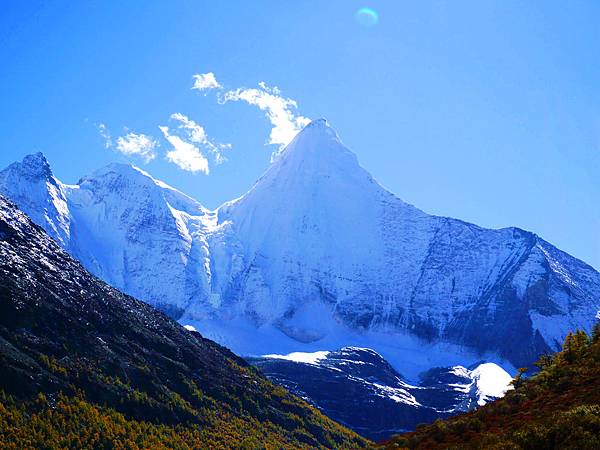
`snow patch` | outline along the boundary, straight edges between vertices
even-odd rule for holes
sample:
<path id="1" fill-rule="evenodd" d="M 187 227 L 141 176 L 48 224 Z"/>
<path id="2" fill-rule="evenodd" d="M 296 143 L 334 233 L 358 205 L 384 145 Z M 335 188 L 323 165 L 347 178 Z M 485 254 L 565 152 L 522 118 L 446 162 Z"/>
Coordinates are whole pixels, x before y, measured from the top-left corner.
<path id="1" fill-rule="evenodd" d="M 317 351 L 312 353 L 302 352 L 293 352 L 286 355 L 271 354 L 263 355 L 264 358 L 280 359 L 303 363 L 310 364 L 317 364 L 321 360 L 325 359 L 330 352 L 328 351 Z"/>
<path id="2" fill-rule="evenodd" d="M 497 364 L 491 363 L 482 363 L 473 370 L 469 370 L 462 366 L 455 366 L 451 368 L 450 373 L 462 378 L 469 379 L 472 381 L 462 384 L 462 382 L 448 385 L 457 391 L 465 393 L 473 392 L 476 397 L 478 406 L 481 406 L 494 399 L 503 397 L 506 391 L 514 388 L 510 385 L 512 378 L 510 374 Z"/>
<path id="3" fill-rule="evenodd" d="M 486 404 L 489 399 L 503 397 L 507 390 L 512 389 L 511 383 L 512 379 L 511 375 L 499 366 L 493 363 L 485 363 L 480 365 L 470 373 L 473 378 L 477 388 L 478 403 L 480 406 Z"/>
<path id="4" fill-rule="evenodd" d="M 386 397 L 398 403 L 402 403 L 414 406 L 422 406 L 416 399 L 414 396 L 404 389 L 387 386 L 376 383 L 371 383 L 364 380 L 362 381 L 373 386 L 376 390 L 376 395 L 382 397 Z"/>

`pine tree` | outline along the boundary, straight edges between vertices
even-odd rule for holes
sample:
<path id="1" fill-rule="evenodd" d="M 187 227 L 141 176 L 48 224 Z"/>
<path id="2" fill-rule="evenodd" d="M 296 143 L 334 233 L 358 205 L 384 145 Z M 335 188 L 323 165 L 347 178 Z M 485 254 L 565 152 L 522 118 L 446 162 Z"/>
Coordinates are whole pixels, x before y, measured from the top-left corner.
<path id="1" fill-rule="evenodd" d="M 558 355 L 561 362 L 568 364 L 571 364 L 583 356 L 589 347 L 590 341 L 589 337 L 583 330 L 578 330 L 574 333 L 570 332 L 565 339 L 563 346 L 562 352 Z"/>
<path id="2" fill-rule="evenodd" d="M 543 354 L 545 355 L 541 355 L 537 362 L 533 364 L 541 370 L 544 370 L 552 366 L 554 362 L 554 355 L 548 354 Z"/>
<path id="3" fill-rule="evenodd" d="M 514 378 L 511 383 L 514 387 L 516 389 L 518 389 L 523 383 L 523 376 L 528 370 L 528 368 L 524 367 L 518 368 L 518 372 Z"/>
<path id="4" fill-rule="evenodd" d="M 596 343 L 596 342 L 600 341 L 600 321 L 597 321 L 594 325 L 592 329 L 592 335 L 591 339 L 592 343 Z"/>

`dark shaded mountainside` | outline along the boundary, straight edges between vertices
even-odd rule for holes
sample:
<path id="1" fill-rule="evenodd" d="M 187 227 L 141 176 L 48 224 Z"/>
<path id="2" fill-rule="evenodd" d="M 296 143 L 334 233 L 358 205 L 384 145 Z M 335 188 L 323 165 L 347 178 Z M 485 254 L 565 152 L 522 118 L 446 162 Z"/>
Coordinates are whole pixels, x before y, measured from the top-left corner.
<path id="1" fill-rule="evenodd" d="M 88 273 L 11 203 L 0 196 L 0 448 L 358 448 L 368 444 L 363 439 L 329 419 L 300 399 L 268 381 L 253 368 L 224 348 L 183 327 L 148 305 L 111 288 Z"/>
<path id="2" fill-rule="evenodd" d="M 334 352 L 329 352 L 314 361 L 306 362 L 270 357 L 260 357 L 246 358 L 250 363 L 257 366 L 268 378 L 317 407 L 329 417 L 373 441 L 381 441 L 399 433 L 415 429 L 418 424 L 432 422 L 436 419 L 448 417 L 467 411 L 484 401 L 490 401 L 496 398 L 480 391 L 479 368 L 472 371 L 460 366 L 433 368 L 422 374 L 419 385 L 409 384 L 383 357 L 373 350 L 354 347 L 346 347 Z M 507 373 L 507 383 L 511 380 Z"/>
<path id="3" fill-rule="evenodd" d="M 417 427 L 416 431 L 392 439 L 383 445 L 386 449 L 427 449 L 462 450 L 473 449 L 536 450 L 540 449 L 581 450 L 600 450 L 600 323 L 597 323 L 589 337 L 584 331 L 569 334 L 564 343 L 562 351 L 552 356 L 544 356 L 535 364 L 540 372 L 525 380 L 522 370 L 513 381 L 515 389 L 502 398 L 471 412 L 445 420 L 437 420 L 433 424 Z"/>

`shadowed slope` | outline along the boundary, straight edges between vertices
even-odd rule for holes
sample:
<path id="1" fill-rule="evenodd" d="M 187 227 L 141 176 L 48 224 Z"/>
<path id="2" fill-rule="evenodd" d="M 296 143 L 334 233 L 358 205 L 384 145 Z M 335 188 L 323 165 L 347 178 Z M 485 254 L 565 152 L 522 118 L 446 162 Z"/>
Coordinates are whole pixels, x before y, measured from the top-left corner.
<path id="1" fill-rule="evenodd" d="M 262 442 L 278 447 L 361 447 L 365 441 L 322 415 L 304 402 L 272 384 L 228 350 L 185 329 L 155 309 L 110 287 L 89 274 L 13 205 L 0 196 L 0 375 L 0 441 L 3 447 L 23 448 L 28 446 L 113 448 L 116 444 L 145 447 L 160 443 L 169 447 L 191 448 L 228 447 Z"/>

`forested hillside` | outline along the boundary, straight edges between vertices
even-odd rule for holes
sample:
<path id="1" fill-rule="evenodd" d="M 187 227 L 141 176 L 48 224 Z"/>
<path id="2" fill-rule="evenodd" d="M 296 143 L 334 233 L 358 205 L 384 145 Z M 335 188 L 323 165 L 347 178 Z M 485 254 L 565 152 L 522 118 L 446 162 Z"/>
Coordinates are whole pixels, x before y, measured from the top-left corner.
<path id="1" fill-rule="evenodd" d="M 600 325 L 596 324 L 590 337 L 583 330 L 569 334 L 565 340 L 562 351 L 554 355 L 542 356 L 530 370 L 521 369 L 513 382 L 515 389 L 508 392 L 505 397 L 471 412 L 445 420 L 439 420 L 430 425 L 418 427 L 416 431 L 395 438 L 384 444 L 384 448 L 435 449 L 555 449 L 591 450 L 600 448 Z M 540 372 L 527 378 L 529 370 Z"/>

